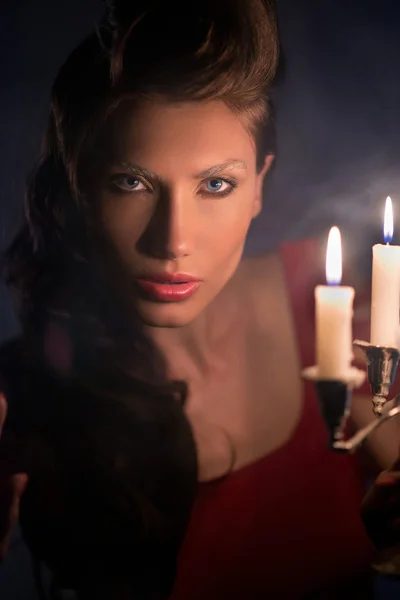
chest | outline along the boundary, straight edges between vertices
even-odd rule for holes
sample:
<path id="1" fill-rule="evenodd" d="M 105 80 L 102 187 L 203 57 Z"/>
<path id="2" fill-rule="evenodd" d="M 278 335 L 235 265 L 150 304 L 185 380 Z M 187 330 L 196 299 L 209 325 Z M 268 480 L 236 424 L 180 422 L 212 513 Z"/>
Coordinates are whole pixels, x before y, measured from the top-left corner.
<path id="1" fill-rule="evenodd" d="M 289 452 L 285 450 L 272 457 L 237 472 L 217 484 L 203 486 L 196 506 L 182 558 L 182 568 L 178 576 L 178 598 L 250 598 L 260 600 L 267 598 L 319 598 L 318 590 L 340 587 L 343 581 L 360 573 L 368 564 L 370 549 L 359 515 L 362 491 L 350 457 L 334 455 L 327 450 L 321 438 L 316 441 L 309 438 L 303 446 L 294 444 Z M 348 596 L 340 591 L 331 598 L 340 599 Z"/>
<path id="2" fill-rule="evenodd" d="M 230 330 L 214 359 L 208 375 L 199 379 L 188 377 L 190 392 L 187 407 L 187 413 L 193 427 L 198 445 L 200 468 L 203 479 L 212 479 L 230 468 L 239 469 L 274 451 L 289 440 L 301 416 L 303 398 L 296 338 L 292 326 L 289 314 L 284 309 L 276 315 L 277 327 L 272 330 L 259 322 Z"/>

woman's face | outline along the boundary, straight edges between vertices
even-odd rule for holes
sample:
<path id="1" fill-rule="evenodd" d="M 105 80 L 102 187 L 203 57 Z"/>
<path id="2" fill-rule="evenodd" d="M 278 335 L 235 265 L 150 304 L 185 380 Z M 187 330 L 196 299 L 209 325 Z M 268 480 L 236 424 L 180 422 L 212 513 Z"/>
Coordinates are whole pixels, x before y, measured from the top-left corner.
<path id="1" fill-rule="evenodd" d="M 223 102 L 208 102 L 173 104 L 149 102 L 114 121 L 112 139 L 112 158 L 98 179 L 97 198 L 101 227 L 118 266 L 118 293 L 124 293 L 124 300 L 134 307 L 144 322 L 151 326 L 172 327 L 185 325 L 195 319 L 227 283 L 239 264 L 250 222 L 260 212 L 263 173 L 257 173 L 255 143 L 238 117 Z"/>

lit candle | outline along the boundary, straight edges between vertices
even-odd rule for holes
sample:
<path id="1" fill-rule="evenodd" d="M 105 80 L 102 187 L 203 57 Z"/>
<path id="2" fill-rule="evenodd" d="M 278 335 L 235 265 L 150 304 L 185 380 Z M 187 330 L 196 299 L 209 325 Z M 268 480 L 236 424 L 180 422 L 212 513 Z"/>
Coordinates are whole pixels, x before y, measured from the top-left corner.
<path id="1" fill-rule="evenodd" d="M 386 200 L 384 223 L 384 240 L 386 245 L 380 244 L 373 245 L 372 289 L 371 312 L 371 337 L 370 341 L 372 345 L 397 348 L 399 344 L 399 320 L 400 298 L 400 246 L 390 245 L 393 237 L 393 213 L 391 200 L 389 196 Z"/>
<path id="2" fill-rule="evenodd" d="M 353 356 L 352 349 L 352 320 L 353 312 L 354 288 L 340 285 L 342 277 L 342 255 L 340 230 L 336 227 L 332 227 L 329 234 L 326 257 L 326 277 L 328 285 L 318 285 L 315 290 L 316 312 L 316 354 L 319 379 L 339 380 L 346 381 L 349 376 Z"/>

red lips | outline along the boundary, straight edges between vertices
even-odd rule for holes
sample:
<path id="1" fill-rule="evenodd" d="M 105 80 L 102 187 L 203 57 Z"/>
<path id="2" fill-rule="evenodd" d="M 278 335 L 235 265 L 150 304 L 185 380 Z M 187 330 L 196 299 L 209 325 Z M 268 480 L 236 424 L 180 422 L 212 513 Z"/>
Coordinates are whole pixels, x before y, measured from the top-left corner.
<path id="1" fill-rule="evenodd" d="M 180 273 L 171 274 L 169 273 L 152 273 L 138 278 L 137 282 L 141 289 L 151 298 L 157 301 L 164 302 L 178 302 L 183 301 L 191 297 L 197 291 L 201 284 L 201 280 L 188 274 Z"/>

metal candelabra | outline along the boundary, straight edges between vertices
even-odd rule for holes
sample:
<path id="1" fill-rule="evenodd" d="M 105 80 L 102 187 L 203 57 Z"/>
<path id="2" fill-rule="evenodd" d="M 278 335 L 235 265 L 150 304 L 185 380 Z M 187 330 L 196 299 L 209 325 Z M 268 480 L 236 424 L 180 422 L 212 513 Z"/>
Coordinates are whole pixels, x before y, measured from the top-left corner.
<path id="1" fill-rule="evenodd" d="M 352 343 L 364 353 L 367 369 L 367 375 L 372 395 L 372 407 L 375 418 L 370 424 L 359 430 L 351 437 L 346 439 L 346 425 L 350 413 L 353 390 L 361 386 L 365 378 L 365 372 L 352 366 L 346 380 L 328 380 L 319 378 L 318 367 L 308 367 L 303 373 L 304 378 L 314 382 L 323 418 L 329 434 L 330 446 L 333 450 L 348 453 L 355 451 L 360 444 L 376 429 L 385 422 L 400 414 L 400 394 L 388 401 L 390 390 L 395 378 L 400 356 L 399 349 L 387 347 L 375 346 L 363 341 L 357 340 Z"/>

